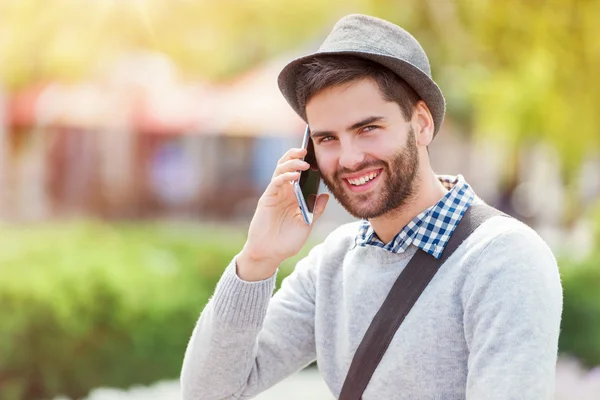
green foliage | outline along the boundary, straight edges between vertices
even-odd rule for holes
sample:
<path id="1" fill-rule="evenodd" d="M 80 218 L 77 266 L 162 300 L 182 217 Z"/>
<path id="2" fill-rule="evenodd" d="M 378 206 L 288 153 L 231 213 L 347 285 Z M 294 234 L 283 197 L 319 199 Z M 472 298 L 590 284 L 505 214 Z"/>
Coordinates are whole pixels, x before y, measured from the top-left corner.
<path id="1" fill-rule="evenodd" d="M 571 180 L 583 157 L 600 147 L 598 108 L 600 104 L 600 87 L 596 74 L 600 67 L 600 53 L 597 40 L 600 3 L 592 1 L 554 1 L 541 3 L 512 0 L 501 2 L 482 1 L 476 2 L 458 0 L 473 51 L 468 61 L 470 68 L 486 71 L 473 76 L 469 87 L 474 108 L 475 132 L 488 135 L 492 134 L 516 145 L 528 140 L 544 141 L 556 148 L 561 156 L 566 177 Z"/>
<path id="2" fill-rule="evenodd" d="M 1 244 L 0 257 L 0 400 L 51 398 L 62 393 L 75 398 L 98 386 L 125 387 L 178 377 L 186 345 L 199 314 L 211 295 L 223 270 L 243 244 L 244 235 L 239 231 L 210 228 L 118 225 L 114 226 L 97 223 L 75 223 L 53 226 L 21 227 L 7 227 L 0 229 Z M 283 269 L 279 280 L 291 270 L 292 260 Z"/>
<path id="3" fill-rule="evenodd" d="M 563 270 L 562 278 L 564 293 L 564 306 L 559 348 L 563 352 L 574 355 L 589 366 L 600 366 L 600 253 L 597 252 L 594 256 L 583 262 L 572 265 L 560 265 Z"/>
<path id="4" fill-rule="evenodd" d="M 574 355 L 590 366 L 600 366 L 600 204 L 592 218 L 595 222 L 594 243 L 595 252 L 585 260 L 580 262 L 570 262 L 566 260 L 560 263 L 564 295 L 564 306 L 560 342 L 561 351 Z"/>
<path id="5" fill-rule="evenodd" d="M 0 228 L 1 245 L 0 254 L 0 400 L 51 398 L 62 393 L 77 399 L 98 386 L 124 387 L 177 377 L 180 371 L 183 355 L 197 317 L 208 300 L 224 268 L 244 243 L 244 231 L 216 228 L 155 225 L 109 225 L 98 223 L 69 223 L 51 226 L 17 227 Z M 560 262 L 564 291 L 564 308 L 560 350 L 574 355 L 589 365 L 600 365 L 600 252 L 581 263 Z M 296 261 L 306 254 L 310 245 L 280 268 L 278 283 L 291 271 Z"/>

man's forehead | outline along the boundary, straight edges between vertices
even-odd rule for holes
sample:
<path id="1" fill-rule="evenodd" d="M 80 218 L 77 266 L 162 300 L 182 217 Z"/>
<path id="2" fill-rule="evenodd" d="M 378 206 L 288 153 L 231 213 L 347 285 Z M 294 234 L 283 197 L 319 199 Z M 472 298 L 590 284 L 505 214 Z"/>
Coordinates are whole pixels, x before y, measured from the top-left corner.
<path id="1" fill-rule="evenodd" d="M 322 90 L 311 96 L 306 105 L 306 112 L 308 116 L 312 115 L 328 114 L 337 112 L 341 114 L 351 113 L 355 114 L 355 118 L 359 118 L 358 113 L 363 113 L 362 117 L 375 113 L 383 107 L 396 104 L 394 102 L 386 99 L 382 93 L 377 83 L 371 80 L 363 80 L 334 86 Z"/>
<path id="2" fill-rule="evenodd" d="M 383 101 L 385 101 L 381 93 L 380 87 L 375 79 L 371 77 L 363 77 L 330 85 L 314 93 L 307 102 L 307 106 L 311 101 L 312 99 L 325 96 L 331 96 L 340 98 L 344 98 L 360 94 L 368 94 L 372 96 L 378 96 Z"/>

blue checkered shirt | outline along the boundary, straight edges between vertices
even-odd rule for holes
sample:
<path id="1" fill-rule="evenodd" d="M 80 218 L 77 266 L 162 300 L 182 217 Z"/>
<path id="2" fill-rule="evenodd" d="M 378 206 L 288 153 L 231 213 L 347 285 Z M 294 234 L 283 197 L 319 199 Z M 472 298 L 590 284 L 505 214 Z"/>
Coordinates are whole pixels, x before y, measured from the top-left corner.
<path id="1" fill-rule="evenodd" d="M 475 198 L 475 194 L 461 174 L 457 176 L 437 176 L 443 185 L 449 190 L 438 203 L 420 213 L 399 232 L 389 243 L 385 244 L 379 239 L 368 221 L 364 220 L 360 227 L 356 241 L 359 246 L 373 245 L 395 253 L 402 253 L 412 244 L 435 257 L 439 258 L 462 217 Z"/>

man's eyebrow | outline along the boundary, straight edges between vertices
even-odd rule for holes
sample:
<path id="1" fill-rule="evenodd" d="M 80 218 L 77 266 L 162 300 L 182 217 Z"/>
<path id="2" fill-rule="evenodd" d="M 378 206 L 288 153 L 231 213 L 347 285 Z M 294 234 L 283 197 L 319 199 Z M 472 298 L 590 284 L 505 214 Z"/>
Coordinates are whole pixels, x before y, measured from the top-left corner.
<path id="1" fill-rule="evenodd" d="M 355 123 L 349 127 L 346 130 L 353 131 L 367 125 L 384 120 L 385 120 L 385 117 L 379 116 L 372 116 L 364 119 Z"/>
<path id="2" fill-rule="evenodd" d="M 358 129 L 362 127 L 376 122 L 380 122 L 385 120 L 385 117 L 379 116 L 371 116 L 364 119 L 353 124 L 346 129 L 349 131 L 353 131 Z M 311 131 L 311 137 L 313 138 L 329 136 L 334 135 L 334 131 Z"/>

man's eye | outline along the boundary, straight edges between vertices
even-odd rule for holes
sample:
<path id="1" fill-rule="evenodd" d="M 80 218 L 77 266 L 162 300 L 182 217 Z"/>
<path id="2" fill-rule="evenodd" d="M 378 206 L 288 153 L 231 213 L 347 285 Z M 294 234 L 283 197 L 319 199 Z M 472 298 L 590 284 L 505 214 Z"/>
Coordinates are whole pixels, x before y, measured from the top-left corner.
<path id="1" fill-rule="evenodd" d="M 326 136 L 322 138 L 320 138 L 322 139 L 318 142 L 321 143 L 333 140 L 336 138 L 332 136 Z"/>
<path id="2" fill-rule="evenodd" d="M 366 126 L 361 130 L 364 132 L 368 132 L 376 129 L 379 127 L 372 125 L 368 125 L 370 126 Z"/>

